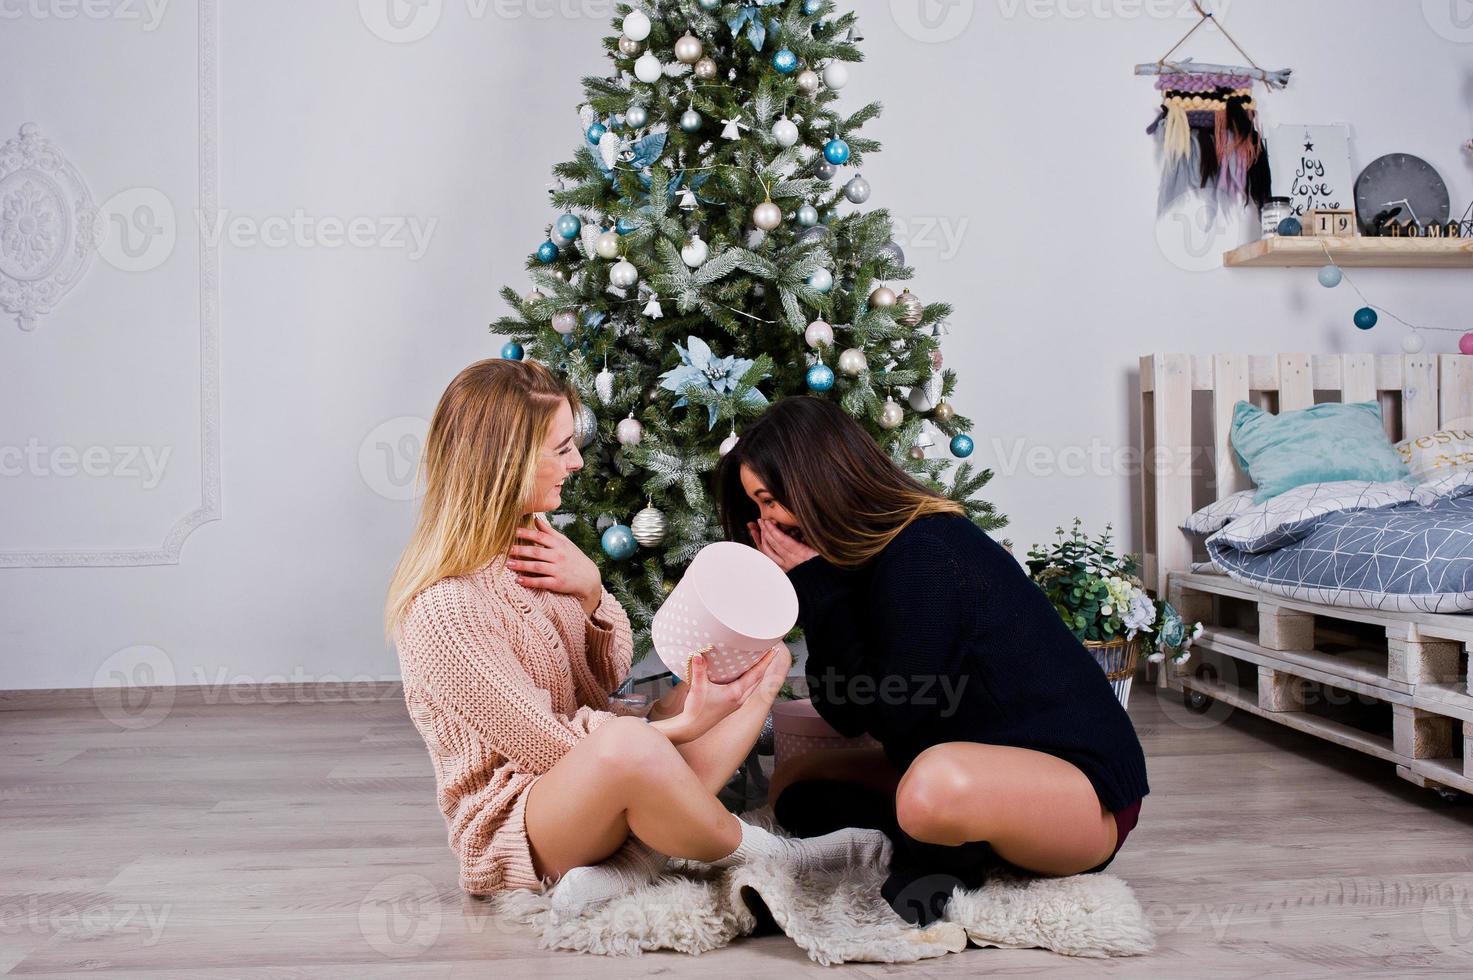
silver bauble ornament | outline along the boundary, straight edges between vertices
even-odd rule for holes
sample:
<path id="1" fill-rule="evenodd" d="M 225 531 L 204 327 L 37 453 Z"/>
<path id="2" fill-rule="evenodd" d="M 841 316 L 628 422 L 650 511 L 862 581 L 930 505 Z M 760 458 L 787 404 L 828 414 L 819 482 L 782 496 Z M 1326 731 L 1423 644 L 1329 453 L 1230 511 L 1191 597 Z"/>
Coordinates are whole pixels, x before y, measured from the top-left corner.
<path id="1" fill-rule="evenodd" d="M 906 288 L 897 299 L 896 322 L 909 327 L 914 327 L 920 324 L 924 315 L 924 302 Z"/>
<path id="2" fill-rule="evenodd" d="M 910 458 L 917 461 L 923 461 L 926 457 L 926 452 L 924 447 L 918 445 L 912 447 L 909 451 Z"/>
<path id="3" fill-rule="evenodd" d="M 575 313 L 570 311 L 561 311 L 553 316 L 552 321 L 553 329 L 558 333 L 565 336 L 572 334 L 577 328 L 577 317 Z"/>
<path id="4" fill-rule="evenodd" d="M 933 412 L 933 417 L 939 422 L 950 422 L 955 416 L 955 411 L 948 401 L 943 400 L 937 403 Z"/>
<path id="5" fill-rule="evenodd" d="M 682 250 L 681 254 L 683 262 L 690 268 L 695 269 L 704 264 L 709 256 L 709 246 L 698 235 L 694 235 Z"/>
<path id="6" fill-rule="evenodd" d="M 868 201 L 872 192 L 870 184 L 861 175 L 857 175 L 845 185 L 844 192 L 846 199 L 855 204 L 862 204 Z"/>
<path id="7" fill-rule="evenodd" d="M 530 305 L 545 300 L 547 297 L 539 290 L 535 289 L 524 296 L 524 304 Z"/>
<path id="8" fill-rule="evenodd" d="M 630 525 L 634 538 L 642 547 L 651 548 L 659 547 L 665 541 L 668 531 L 668 521 L 664 513 L 651 505 L 638 512 L 632 520 Z"/>
<path id="9" fill-rule="evenodd" d="M 831 180 L 837 175 L 839 168 L 825 160 L 823 160 L 814 167 L 814 173 L 818 178 L 826 180 Z"/>
<path id="10" fill-rule="evenodd" d="M 637 79 L 648 84 L 656 82 L 663 76 L 664 66 L 656 56 L 651 53 L 647 52 L 635 62 L 635 74 Z"/>
<path id="11" fill-rule="evenodd" d="M 823 320 L 816 320 L 809 324 L 805 331 L 805 341 L 810 348 L 817 349 L 822 345 L 832 346 L 834 341 L 834 334 L 832 326 Z"/>
<path id="12" fill-rule="evenodd" d="M 687 109 L 681 116 L 679 123 L 680 128 L 687 133 L 693 133 L 699 131 L 704 123 L 703 118 L 699 112 L 693 109 Z"/>
<path id="13" fill-rule="evenodd" d="M 631 263 L 626 260 L 622 260 L 614 265 L 610 271 L 610 285 L 622 289 L 630 289 L 639 282 L 639 274 L 637 268 Z"/>
<path id="14" fill-rule="evenodd" d="M 735 448 L 739 441 L 737 434 L 733 431 L 719 446 L 719 454 L 724 457 Z"/>
<path id="15" fill-rule="evenodd" d="M 878 250 L 880 256 L 888 258 L 894 265 L 902 267 L 905 265 L 905 255 L 901 246 L 894 241 L 890 241 Z"/>
<path id="16" fill-rule="evenodd" d="M 616 431 L 616 437 L 619 443 L 624 446 L 636 446 L 641 442 L 643 435 L 643 426 L 639 421 L 631 416 L 619 422 Z"/>
<path id="17" fill-rule="evenodd" d="M 788 148 L 793 146 L 800 140 L 800 133 L 797 126 L 790 120 L 785 117 L 780 119 L 773 125 L 772 134 L 781 147 Z"/>
<path id="18" fill-rule="evenodd" d="M 711 81 L 717 78 L 718 72 L 718 67 L 716 62 L 710 57 L 704 57 L 695 64 L 694 73 L 696 78 L 703 81 Z"/>
<path id="19" fill-rule="evenodd" d="M 806 96 L 811 96 L 817 93 L 821 84 L 821 80 L 818 74 L 810 69 L 805 69 L 796 77 L 796 85 L 800 93 Z"/>
<path id="20" fill-rule="evenodd" d="M 674 52 L 677 59 L 681 63 L 693 65 L 702 58 L 704 51 L 702 42 L 688 32 L 676 41 L 674 47 Z"/>
<path id="21" fill-rule="evenodd" d="M 641 54 L 643 47 L 642 43 L 627 36 L 621 36 L 618 46 L 621 55 L 627 58 L 634 58 Z"/>
<path id="22" fill-rule="evenodd" d="M 571 276 L 568 270 L 563 268 L 554 268 L 551 272 L 552 277 L 564 282 L 569 282 L 571 277 Z"/>
<path id="23" fill-rule="evenodd" d="M 595 378 L 595 392 L 602 403 L 609 404 L 613 400 L 615 376 L 606 366 Z"/>
<path id="24" fill-rule="evenodd" d="M 833 233 L 827 225 L 819 224 L 805 229 L 796 236 L 799 243 L 805 243 L 817 241 L 821 241 L 829 237 Z"/>
<path id="25" fill-rule="evenodd" d="M 892 430 L 900 426 L 904 420 L 904 409 L 890 397 L 882 408 L 879 424 L 884 430 Z"/>
<path id="26" fill-rule="evenodd" d="M 574 441 L 580 450 L 586 448 L 593 442 L 597 434 L 597 417 L 593 409 L 586 404 L 582 404 L 575 420 Z"/>
<path id="27" fill-rule="evenodd" d="M 648 122 L 648 110 L 642 105 L 637 104 L 630 107 L 626 113 L 624 119 L 627 126 L 634 128 L 643 128 Z"/>
<path id="28" fill-rule="evenodd" d="M 912 409 L 920 413 L 924 413 L 932 411 L 941 398 L 942 378 L 934 375 L 923 384 L 911 389 L 908 399 Z"/>
<path id="29" fill-rule="evenodd" d="M 610 260 L 618 257 L 620 249 L 620 239 L 616 232 L 608 231 L 600 234 L 597 238 L 595 244 L 596 254 L 601 258 Z"/>
<path id="30" fill-rule="evenodd" d="M 869 298 L 869 304 L 873 309 L 894 307 L 897 301 L 897 296 L 889 287 L 881 286 L 873 291 Z"/>
<path id="31" fill-rule="evenodd" d="M 780 207 L 771 201 L 766 201 L 754 208 L 753 217 L 753 224 L 764 231 L 772 231 L 778 228 L 784 219 Z"/>
<path id="32" fill-rule="evenodd" d="M 839 357 L 838 366 L 841 373 L 850 378 L 855 378 L 862 374 L 868 367 L 867 360 L 862 350 L 855 347 L 844 351 Z"/>
<path id="33" fill-rule="evenodd" d="M 806 203 L 801 206 L 796 214 L 796 218 L 799 224 L 805 228 L 811 228 L 819 224 L 820 216 L 815 206 Z"/>

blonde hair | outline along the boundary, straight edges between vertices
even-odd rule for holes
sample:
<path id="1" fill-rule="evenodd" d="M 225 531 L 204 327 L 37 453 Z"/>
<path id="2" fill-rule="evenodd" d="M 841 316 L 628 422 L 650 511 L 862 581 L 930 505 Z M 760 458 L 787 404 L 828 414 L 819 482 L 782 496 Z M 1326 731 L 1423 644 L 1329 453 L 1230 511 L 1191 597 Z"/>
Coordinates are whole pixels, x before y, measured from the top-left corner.
<path id="1" fill-rule="evenodd" d="M 466 574 L 507 553 L 515 542 L 517 529 L 533 524 L 523 507 L 533 491 L 540 454 L 559 406 L 566 401 L 577 415 L 580 403 L 575 390 L 540 363 L 490 358 L 471 365 L 456 375 L 441 397 L 428 430 L 419 473 L 425 490 L 415 530 L 399 561 L 386 599 L 385 630 L 392 637 L 416 595 L 444 578 Z"/>

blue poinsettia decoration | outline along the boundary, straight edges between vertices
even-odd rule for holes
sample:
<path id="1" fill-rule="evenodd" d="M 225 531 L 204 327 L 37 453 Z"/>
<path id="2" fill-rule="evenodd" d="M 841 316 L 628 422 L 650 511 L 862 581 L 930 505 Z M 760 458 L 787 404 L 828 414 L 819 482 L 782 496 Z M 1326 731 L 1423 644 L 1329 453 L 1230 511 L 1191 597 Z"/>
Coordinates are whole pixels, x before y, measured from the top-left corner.
<path id="1" fill-rule="evenodd" d="M 778 32 L 779 26 L 776 18 L 771 18 L 764 22 L 762 15 L 762 8 L 771 7 L 784 1 L 782 0 L 758 0 L 747 4 L 728 20 L 728 25 L 734 37 L 739 36 L 745 26 L 749 42 L 759 53 L 763 49 L 769 30 L 774 34 Z"/>
<path id="2" fill-rule="evenodd" d="M 730 356 L 723 358 L 716 357 L 707 344 L 698 336 L 688 336 L 687 349 L 675 344 L 683 363 L 661 375 L 661 387 L 682 396 L 672 407 L 688 406 L 689 400 L 684 394 L 691 386 L 707 388 L 719 394 L 734 392 L 739 381 L 753 367 L 753 360 Z M 742 402 L 757 407 L 766 406 L 767 398 L 754 387 L 746 393 Z M 717 406 L 708 404 L 709 419 L 708 430 L 714 428 L 717 418 Z"/>
<path id="3" fill-rule="evenodd" d="M 648 188 L 649 176 L 644 172 L 662 157 L 669 135 L 663 131 L 648 134 L 633 143 L 629 148 L 633 155 L 629 159 L 618 161 L 628 168 L 637 172 Z M 592 155 L 600 169 L 611 184 L 616 180 L 616 167 L 607 165 L 601 154 L 595 150 Z"/>

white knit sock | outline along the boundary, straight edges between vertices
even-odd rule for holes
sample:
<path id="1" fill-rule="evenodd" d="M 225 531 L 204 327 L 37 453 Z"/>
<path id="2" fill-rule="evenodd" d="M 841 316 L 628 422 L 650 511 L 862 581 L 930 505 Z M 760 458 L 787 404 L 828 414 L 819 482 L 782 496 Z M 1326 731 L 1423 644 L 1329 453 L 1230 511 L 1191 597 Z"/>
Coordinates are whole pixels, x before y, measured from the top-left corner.
<path id="1" fill-rule="evenodd" d="M 717 868 L 728 868 L 763 858 L 772 858 L 789 863 L 798 871 L 834 870 L 857 865 L 888 866 L 892 845 L 881 831 L 861 828 L 846 828 L 820 837 L 800 839 L 785 839 L 752 824 L 741 822 L 742 836 L 740 844 L 731 854 L 712 863 Z"/>
<path id="2" fill-rule="evenodd" d="M 631 836 L 619 850 L 599 864 L 571 869 L 558 880 L 551 892 L 551 909 L 557 913 L 570 913 L 617 898 L 654 881 L 667 866 L 668 858 Z"/>

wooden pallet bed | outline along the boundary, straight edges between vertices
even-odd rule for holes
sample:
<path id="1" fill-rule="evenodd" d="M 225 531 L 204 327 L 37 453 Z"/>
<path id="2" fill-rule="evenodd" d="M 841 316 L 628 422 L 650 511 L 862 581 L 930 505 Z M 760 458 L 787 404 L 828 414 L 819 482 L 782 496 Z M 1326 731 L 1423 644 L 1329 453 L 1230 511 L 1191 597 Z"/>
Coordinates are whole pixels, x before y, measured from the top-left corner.
<path id="1" fill-rule="evenodd" d="M 1473 792 L 1473 696 L 1468 667 L 1473 615 L 1442 615 L 1367 610 L 1291 600 L 1259 590 L 1203 566 L 1200 540 L 1179 527 L 1196 509 L 1250 486 L 1227 442 L 1234 405 L 1245 399 L 1273 411 L 1292 410 L 1327 401 L 1379 401 L 1392 440 L 1435 432 L 1441 424 L 1473 418 L 1473 358 L 1456 355 L 1321 355 L 1157 354 L 1141 358 L 1143 574 L 1148 585 L 1171 599 L 1188 621 L 1199 620 L 1207 627 L 1187 665 L 1155 667 L 1155 684 L 1180 694 L 1192 710 L 1223 715 L 1239 709 L 1393 763 L 1401 777 L 1448 795 Z"/>

